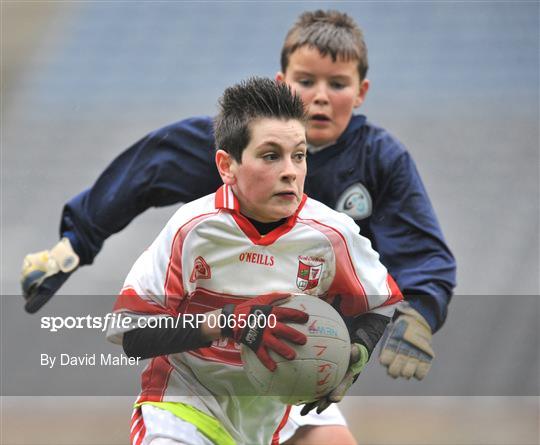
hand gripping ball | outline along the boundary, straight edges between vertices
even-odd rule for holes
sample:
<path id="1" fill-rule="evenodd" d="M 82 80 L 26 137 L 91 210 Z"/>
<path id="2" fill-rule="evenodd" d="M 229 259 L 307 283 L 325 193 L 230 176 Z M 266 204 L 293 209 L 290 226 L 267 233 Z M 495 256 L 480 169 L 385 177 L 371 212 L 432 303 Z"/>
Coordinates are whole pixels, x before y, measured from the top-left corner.
<path id="1" fill-rule="evenodd" d="M 280 306 L 301 309 L 310 315 L 308 322 L 304 325 L 293 323 L 288 324 L 303 333 L 307 336 L 307 343 L 303 345 L 288 344 L 296 351 L 296 359 L 288 360 L 270 350 L 270 355 L 277 364 L 277 369 L 273 372 L 264 367 L 252 350 L 242 344 L 241 355 L 245 371 L 257 394 L 268 396 L 278 396 L 283 403 L 290 404 L 298 404 L 313 401 L 325 395 L 336 387 L 342 380 L 348 368 L 350 357 L 350 338 L 346 325 L 339 313 L 329 304 L 315 296 L 307 295 L 295 295 L 287 302 Z"/>

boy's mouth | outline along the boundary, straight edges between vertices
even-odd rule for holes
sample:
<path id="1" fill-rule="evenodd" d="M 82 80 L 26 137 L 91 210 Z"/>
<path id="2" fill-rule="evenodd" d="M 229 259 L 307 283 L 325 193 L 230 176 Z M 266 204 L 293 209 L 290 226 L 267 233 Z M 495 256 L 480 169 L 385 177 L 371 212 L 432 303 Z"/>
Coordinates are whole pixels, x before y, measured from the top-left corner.
<path id="1" fill-rule="evenodd" d="M 281 192 L 274 194 L 279 197 L 291 199 L 296 198 L 296 193 L 291 191 L 283 191 L 285 192 Z"/>
<path id="2" fill-rule="evenodd" d="M 330 120 L 331 119 L 327 116 L 323 114 L 317 113 L 319 114 L 314 114 L 310 116 L 310 120 L 317 122 L 329 122 Z"/>

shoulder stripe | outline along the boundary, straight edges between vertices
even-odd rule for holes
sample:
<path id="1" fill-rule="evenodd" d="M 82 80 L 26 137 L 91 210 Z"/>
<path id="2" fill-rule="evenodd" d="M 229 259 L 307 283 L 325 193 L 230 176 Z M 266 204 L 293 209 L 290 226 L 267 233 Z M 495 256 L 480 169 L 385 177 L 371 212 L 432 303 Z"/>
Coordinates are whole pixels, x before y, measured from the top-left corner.
<path id="1" fill-rule="evenodd" d="M 219 213 L 219 210 L 207 213 L 196 216 L 187 222 L 178 229 L 173 239 L 169 261 L 164 285 L 165 301 L 165 305 L 173 310 L 177 311 L 184 297 L 184 290 L 182 278 L 182 255 L 183 243 L 186 236 L 196 225 L 209 217 Z"/>
<path id="2" fill-rule="evenodd" d="M 304 219 L 298 218 L 298 222 L 305 224 L 325 235 L 330 242 L 334 250 L 336 259 L 336 269 L 334 279 L 329 289 L 330 295 L 345 295 L 357 298 L 348 298 L 342 299 L 341 308 L 344 315 L 351 316 L 360 314 L 369 310 L 369 306 L 365 290 L 356 272 L 349 250 L 346 240 L 340 232 L 334 228 L 314 219 Z"/>

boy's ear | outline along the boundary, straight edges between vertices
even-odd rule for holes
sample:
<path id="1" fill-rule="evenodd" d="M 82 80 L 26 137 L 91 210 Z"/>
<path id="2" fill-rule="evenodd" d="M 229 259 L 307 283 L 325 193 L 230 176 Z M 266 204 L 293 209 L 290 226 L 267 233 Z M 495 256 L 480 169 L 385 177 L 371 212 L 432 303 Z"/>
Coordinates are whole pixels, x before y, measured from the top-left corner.
<path id="1" fill-rule="evenodd" d="M 276 73 L 275 80 L 279 83 L 284 83 L 285 81 L 285 74 L 280 71 Z"/>
<path id="2" fill-rule="evenodd" d="M 224 184 L 228 185 L 232 185 L 236 183 L 235 168 L 235 161 L 230 154 L 220 149 L 216 151 L 215 160 L 218 171 L 221 177 Z"/>
<path id="3" fill-rule="evenodd" d="M 360 84 L 359 93 L 355 100 L 354 104 L 354 108 L 356 108 L 360 107 L 363 103 L 366 97 L 368 90 L 369 90 L 370 82 L 368 79 L 364 79 Z"/>

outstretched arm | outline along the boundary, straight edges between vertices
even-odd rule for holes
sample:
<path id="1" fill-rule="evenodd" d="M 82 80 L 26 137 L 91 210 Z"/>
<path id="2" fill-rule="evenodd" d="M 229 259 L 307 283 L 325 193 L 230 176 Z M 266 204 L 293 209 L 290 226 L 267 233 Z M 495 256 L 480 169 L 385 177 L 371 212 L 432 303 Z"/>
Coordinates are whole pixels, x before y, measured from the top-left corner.
<path id="1" fill-rule="evenodd" d="M 380 254 L 381 260 L 397 283 L 405 298 L 428 322 L 433 332 L 437 331 L 444 323 L 447 313 L 447 306 L 450 300 L 455 283 L 456 264 L 453 256 L 445 241 L 434 211 L 414 163 L 408 152 L 404 151 L 385 167 L 383 178 L 388 178 L 380 186 L 381 193 L 374 207 L 369 226 L 373 236 L 375 248 Z"/>
<path id="2" fill-rule="evenodd" d="M 60 232 L 68 242 L 63 241 L 50 250 L 28 255 L 24 260 L 21 282 L 28 312 L 35 312 L 51 298 L 78 266 L 92 263 L 107 238 L 123 229 L 138 215 L 151 207 L 189 201 L 213 192 L 221 184 L 213 160 L 214 146 L 211 117 L 188 119 L 153 132 L 137 142 L 117 157 L 100 176 L 93 186 L 70 200 L 63 209 Z M 67 246 L 69 255 L 74 259 L 68 267 L 64 267 L 54 253 L 62 246 Z"/>
<path id="3" fill-rule="evenodd" d="M 179 122 L 151 133 L 133 145 L 115 159 L 100 176 L 93 186 L 75 197 L 66 204 L 63 210 L 60 229 L 61 235 L 69 238 L 83 265 L 92 263 L 107 238 L 123 229 L 137 216 L 149 208 L 168 205 L 181 202 L 188 202 L 215 191 L 221 183 L 214 162 L 214 145 L 212 129 L 212 122 L 210 118 L 195 118 Z"/>
<path id="4" fill-rule="evenodd" d="M 405 150 L 400 156 L 387 165 L 386 180 L 381 186 L 382 193 L 374 209 L 369 228 L 372 233 L 374 242 L 383 262 L 398 284 L 408 304 L 397 310 L 394 323 L 389 327 L 389 333 L 382 348 L 380 359 L 381 363 L 388 368 L 388 374 L 395 378 L 399 377 L 423 379 L 428 372 L 434 355 L 431 344 L 431 337 L 444 323 L 455 282 L 456 266 L 454 258 L 445 241 L 437 219 L 415 165 L 409 154 Z"/>

